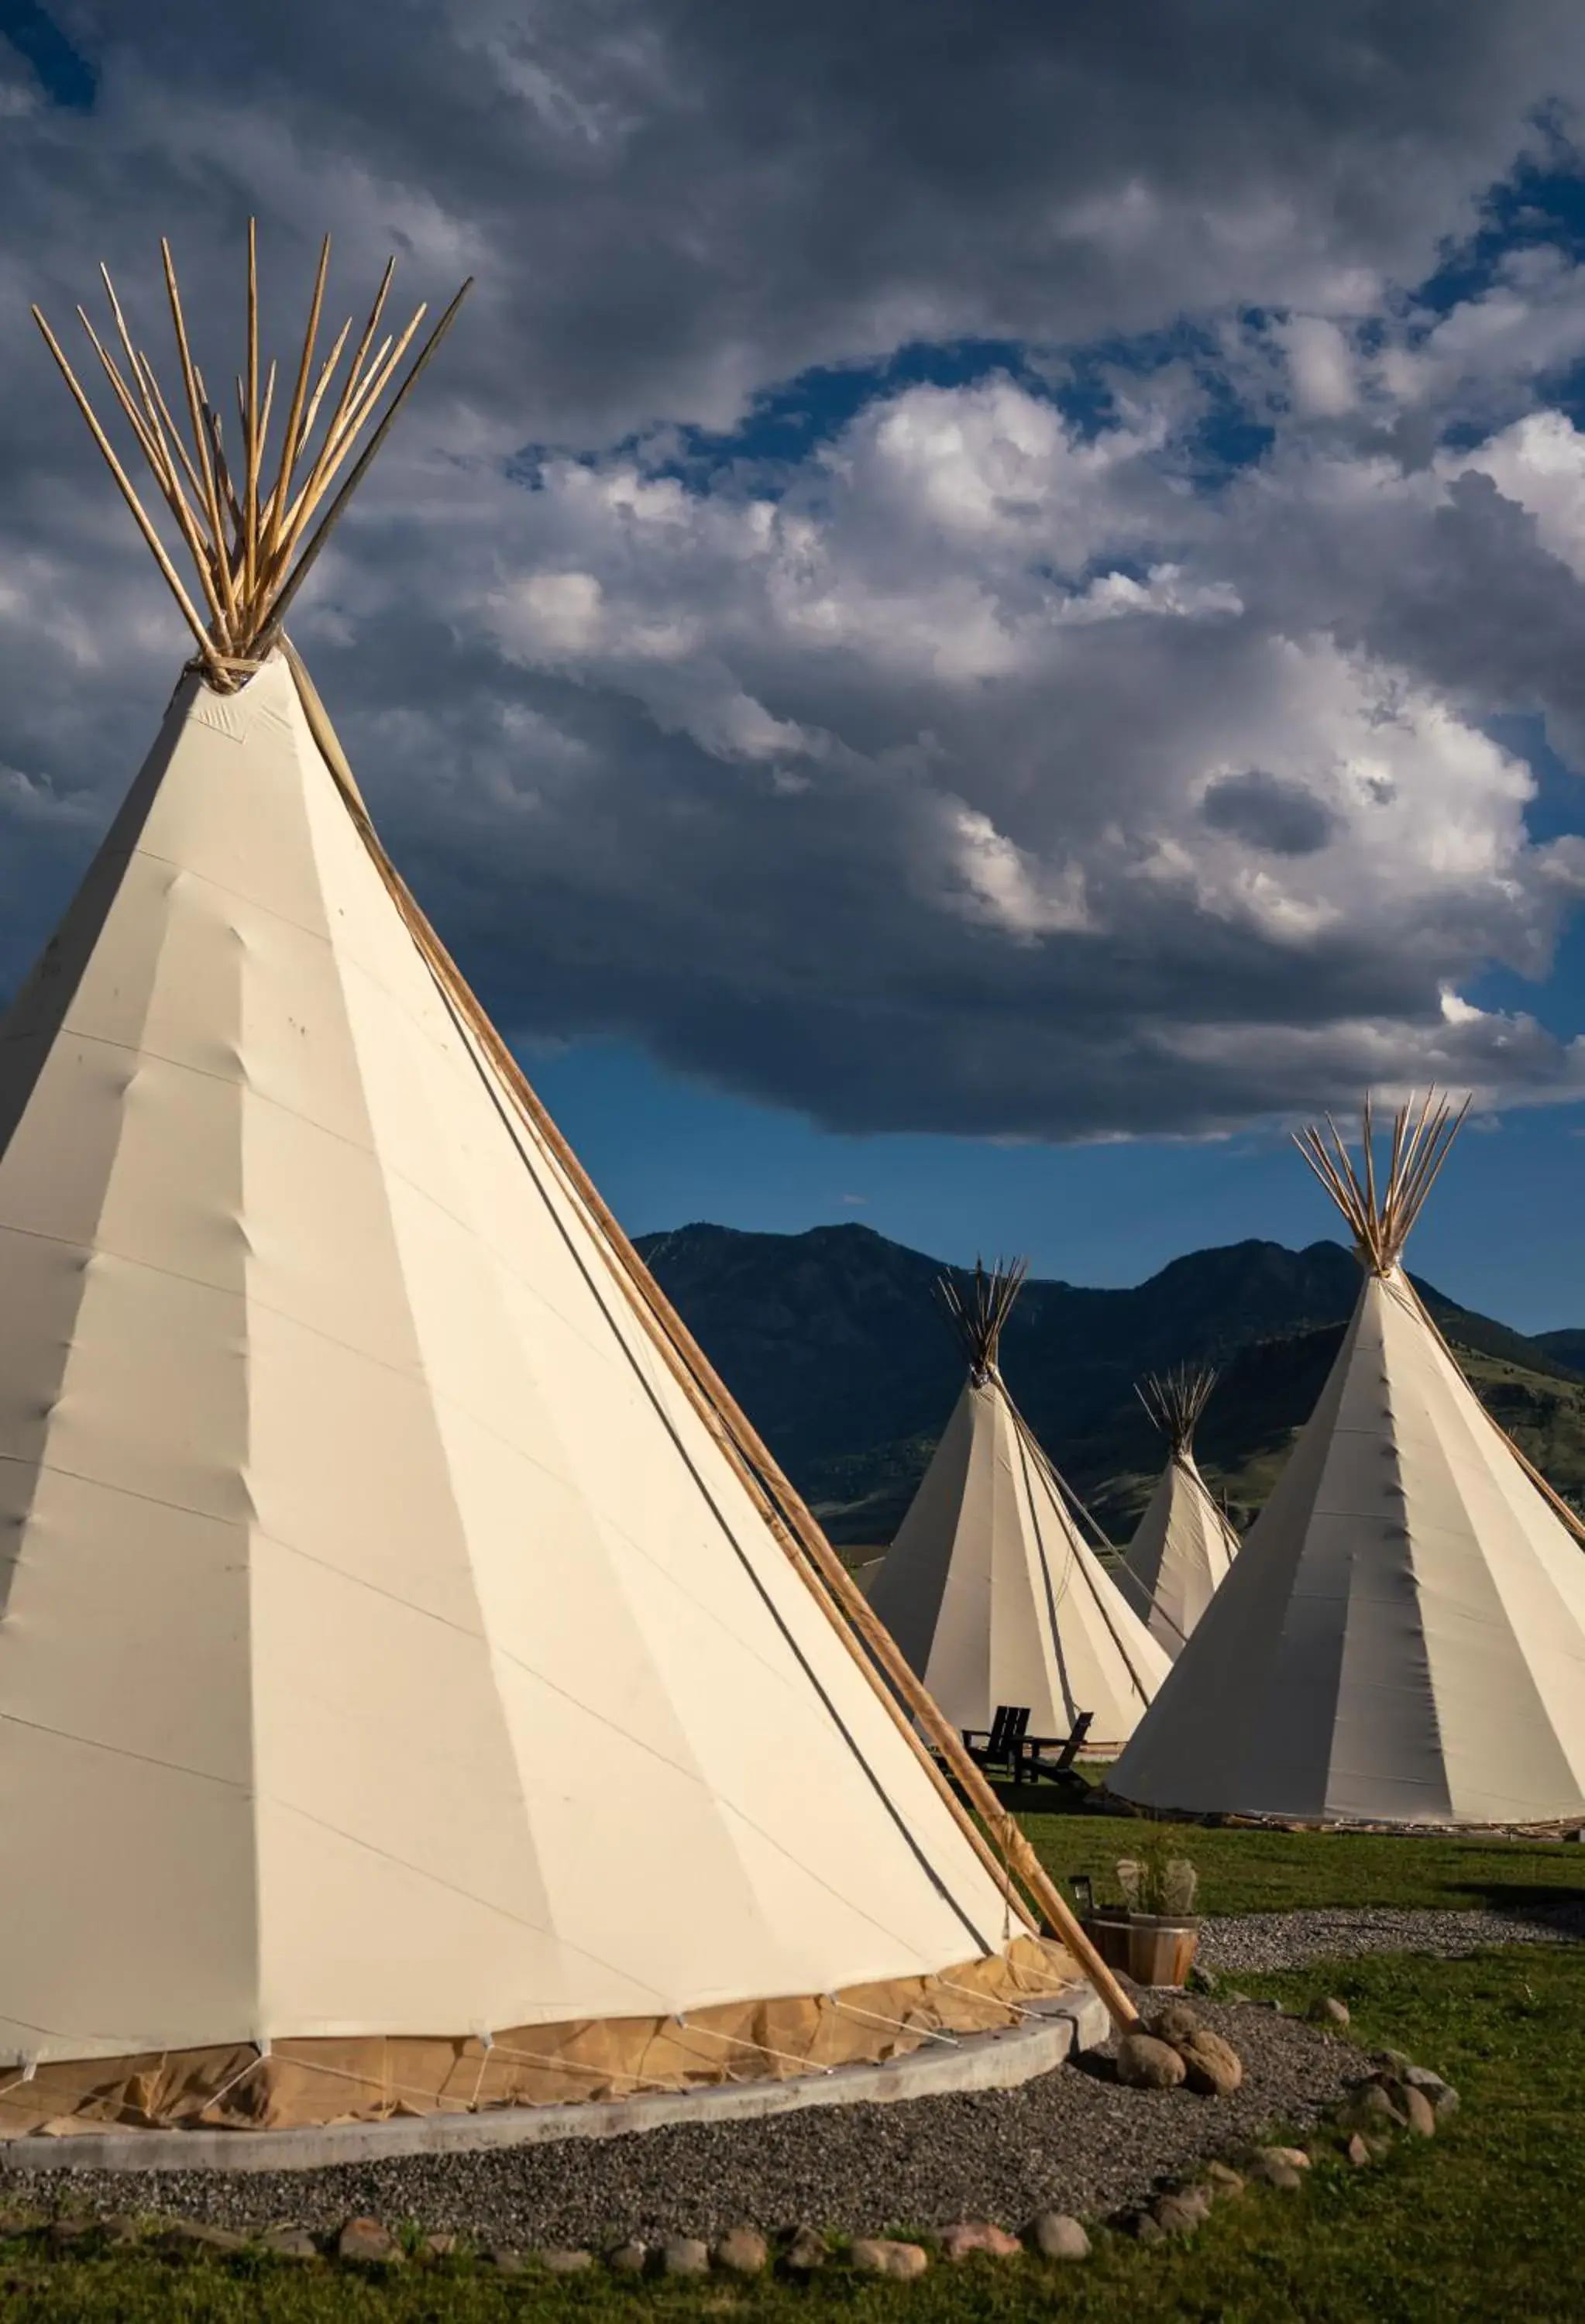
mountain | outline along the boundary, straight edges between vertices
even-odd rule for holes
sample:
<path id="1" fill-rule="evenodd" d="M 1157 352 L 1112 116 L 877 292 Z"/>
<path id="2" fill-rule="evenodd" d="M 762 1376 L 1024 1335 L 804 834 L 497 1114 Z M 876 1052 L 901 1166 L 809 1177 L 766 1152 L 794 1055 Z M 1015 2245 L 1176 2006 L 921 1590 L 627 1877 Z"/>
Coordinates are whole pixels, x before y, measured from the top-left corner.
<path id="1" fill-rule="evenodd" d="M 1533 1335 L 1534 1344 L 1543 1349 L 1556 1360 L 1572 1369 L 1585 1373 L 1585 1329 L 1565 1328 Z"/>
<path id="2" fill-rule="evenodd" d="M 932 1292 L 945 1264 L 852 1223 L 783 1237 L 697 1224 L 640 1239 L 640 1250 L 733 1391 L 840 1544 L 884 1543 L 899 1521 L 963 1383 L 960 1351 Z M 1031 1278 L 1002 1339 L 1002 1368 L 1026 1415 L 1062 1470 L 1116 1536 L 1126 1538 L 1158 1471 L 1163 1452 L 1132 1391 L 1142 1373 L 1189 1358 L 1211 1359 L 1224 1370 L 1199 1433 L 1203 1468 L 1241 1523 L 1262 1503 L 1296 1429 L 1309 1415 L 1358 1293 L 1358 1264 L 1341 1244 L 1322 1240 L 1299 1251 L 1256 1240 L 1185 1255 L 1133 1289 L 1103 1290 Z M 1562 1491 L 1585 1494 L 1585 1383 L 1555 1348 L 1463 1308 L 1416 1277 L 1417 1286 L 1484 1397 Z M 1585 1334 L 1550 1333 L 1547 1342 L 1579 1340 L 1585 1364 Z"/>

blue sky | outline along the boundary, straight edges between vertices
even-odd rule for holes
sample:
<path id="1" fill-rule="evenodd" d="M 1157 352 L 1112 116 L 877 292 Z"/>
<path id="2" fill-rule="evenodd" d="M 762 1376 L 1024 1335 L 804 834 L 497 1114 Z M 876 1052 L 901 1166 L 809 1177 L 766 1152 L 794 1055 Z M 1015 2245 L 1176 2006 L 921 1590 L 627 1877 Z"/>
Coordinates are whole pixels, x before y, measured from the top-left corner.
<path id="1" fill-rule="evenodd" d="M 1129 1286 L 1186 1250 L 1259 1237 L 1297 1247 L 1325 1237 L 1343 1240 L 1332 1207 L 1285 1137 L 1273 1133 L 1194 1143 L 1135 1142 L 1079 1148 L 1004 1146 L 940 1137 L 842 1137 L 664 1073 L 640 1054 L 591 1045 L 554 1056 L 530 1055 L 530 1074 L 631 1231 L 641 1233 L 704 1219 L 747 1231 L 796 1233 L 823 1223 L 858 1222 L 931 1255 L 967 1264 L 979 1253 L 1028 1253 L 1037 1273 L 1089 1285 Z M 1529 1331 L 1560 1328 L 1585 1313 L 1585 1274 L 1576 1250 L 1585 1121 L 1571 1109 L 1478 1121 L 1463 1132 L 1414 1240 L 1415 1268 L 1460 1302 Z"/>
<path id="2" fill-rule="evenodd" d="M 1437 1079 L 1479 1106 L 1418 1237 L 1417 1263 L 1450 1293 L 1529 1328 L 1585 1321 L 1585 1253 L 1575 1226 L 1585 1113 L 1585 23 L 1542 0 L 1446 8 L 1434 45 L 1363 0 L 1319 14 L 1127 1 L 1080 21 L 1032 6 L 766 5 L 741 17 L 675 0 L 530 14 L 488 0 L 406 11 L 403 39 L 372 50 L 351 0 L 280 0 L 267 27 L 169 0 L 128 15 L 90 0 L 0 0 L 0 183 L 14 293 L 66 318 L 104 255 L 145 301 L 158 234 L 173 228 L 196 314 L 226 317 L 247 214 L 290 318 L 324 223 L 356 297 L 389 247 L 423 296 L 476 273 L 475 300 L 293 622 L 393 848 L 622 1214 L 638 1231 L 701 1217 L 782 1231 L 852 1218 L 945 1257 L 1016 1249 L 1071 1280 L 1127 1283 L 1198 1244 L 1332 1231 L 1286 1135 L 1308 1112 Z M 0 391 L 0 978 L 9 983 L 49 928 L 124 784 L 183 649 L 63 402 L 21 361 Z"/>

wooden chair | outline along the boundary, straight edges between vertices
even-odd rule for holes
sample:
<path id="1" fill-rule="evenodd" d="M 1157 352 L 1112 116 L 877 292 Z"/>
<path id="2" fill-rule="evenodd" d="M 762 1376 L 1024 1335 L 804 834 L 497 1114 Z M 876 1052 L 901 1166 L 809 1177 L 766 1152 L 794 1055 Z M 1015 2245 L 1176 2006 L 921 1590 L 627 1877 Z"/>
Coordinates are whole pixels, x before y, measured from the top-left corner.
<path id="1" fill-rule="evenodd" d="M 1087 1711 L 1079 1714 L 1066 1738 L 1021 1736 L 1014 1767 L 1015 1778 L 1034 1783 L 1045 1778 L 1068 1790 L 1085 1789 L 1083 1778 L 1077 1774 L 1074 1764 L 1092 1725 L 1093 1713 Z M 1048 1761 L 1046 1752 L 1056 1752 L 1057 1757 Z"/>
<path id="2" fill-rule="evenodd" d="M 1030 1715 L 1028 1707 L 998 1706 L 990 1733 L 980 1730 L 964 1730 L 963 1737 L 965 1748 L 976 1765 L 983 1770 L 1003 1768 L 1016 1777 Z"/>

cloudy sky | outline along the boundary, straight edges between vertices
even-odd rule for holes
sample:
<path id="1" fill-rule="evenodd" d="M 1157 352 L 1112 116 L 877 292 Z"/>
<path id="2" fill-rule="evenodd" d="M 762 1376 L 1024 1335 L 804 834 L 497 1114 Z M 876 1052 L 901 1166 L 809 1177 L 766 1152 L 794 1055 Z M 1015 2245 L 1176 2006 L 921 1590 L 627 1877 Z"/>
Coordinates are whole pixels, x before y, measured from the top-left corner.
<path id="1" fill-rule="evenodd" d="M 246 11 L 184 0 L 0 0 L 0 307 L 14 325 L 0 383 L 0 985 L 40 943 L 144 745 L 184 649 L 179 623 L 24 320 L 34 298 L 63 327 L 104 258 L 155 333 L 158 234 L 170 232 L 216 373 L 235 364 L 243 228 L 253 211 L 283 352 L 327 225 L 342 307 L 365 297 L 388 248 L 416 296 L 478 288 L 293 622 L 395 853 L 631 1226 L 705 1216 L 775 1228 L 852 1216 L 954 1257 L 1013 1243 L 1078 1280 L 1130 1280 L 1194 1242 L 1327 1232 L 1281 1125 L 1429 1075 L 1476 1092 L 1479 1111 L 1418 1255 L 1446 1288 L 1523 1323 L 1585 1323 L 1585 14 L 1572 0 L 1080 1 L 974 8 L 963 0 L 282 0 Z"/>

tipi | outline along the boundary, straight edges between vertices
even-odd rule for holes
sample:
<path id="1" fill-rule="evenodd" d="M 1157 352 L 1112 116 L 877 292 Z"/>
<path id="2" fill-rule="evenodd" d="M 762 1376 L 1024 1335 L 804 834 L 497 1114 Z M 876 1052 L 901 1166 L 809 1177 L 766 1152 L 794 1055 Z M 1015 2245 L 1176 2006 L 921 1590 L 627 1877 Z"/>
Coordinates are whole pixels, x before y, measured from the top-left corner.
<path id="1" fill-rule="evenodd" d="M 1225 1575 L 1239 1547 L 1238 1536 L 1205 1484 L 1193 1457 L 1193 1434 L 1218 1376 L 1211 1367 L 1181 1365 L 1162 1375 L 1149 1374 L 1136 1389 L 1148 1415 L 1169 1443 L 1169 1459 L 1127 1552 L 1128 1568 L 1149 1600 L 1148 1628 L 1168 1655 L 1175 1658 Z"/>
<path id="2" fill-rule="evenodd" d="M 1577 1821 L 1585 1807 L 1585 1559 L 1557 1501 L 1478 1401 L 1402 1268 L 1403 1246 L 1462 1119 L 1430 1095 L 1395 1117 L 1385 1174 L 1378 1174 L 1369 1104 L 1358 1166 L 1333 1129 L 1304 1132 L 1300 1146 L 1348 1221 L 1365 1274 L 1359 1301 L 1326 1385 L 1267 1506 L 1110 1780 L 1118 1795 L 1147 1807 L 1325 1821 L 1435 1825 Z"/>
<path id="3" fill-rule="evenodd" d="M 1088 1942 L 606 1211 L 386 857 L 281 618 L 456 303 L 353 459 L 421 317 L 376 346 L 390 269 L 346 373 L 316 352 L 327 244 L 290 396 L 262 384 L 253 235 L 239 443 L 207 396 L 166 254 L 181 389 L 167 397 L 110 295 L 120 354 L 94 344 L 200 581 L 197 606 L 42 318 L 39 321 L 198 641 L 153 749 L 0 1034 L 0 2135 L 49 2121 L 273 2123 L 603 2095 L 890 2053 L 937 2026 L 1009 2023 L 1023 1995 L 1072 1979 L 1074 1958 L 1032 1933 L 1043 1916 L 1095 1972 Z M 957 1806 L 916 1732 L 931 1734 L 969 1786 L 994 1846 Z"/>
<path id="4" fill-rule="evenodd" d="M 1056 1476 L 1017 1408 L 999 1370 L 1000 1340 L 1027 1270 L 1023 1263 L 986 1270 L 978 1264 L 966 1298 L 949 1277 L 939 1290 L 969 1357 L 969 1378 L 870 1594 L 871 1603 L 948 1720 L 966 1733 L 989 1729 L 1000 1705 L 1028 1708 L 1032 1733 L 1064 1737 L 1083 1711 L 1093 1716 L 1087 1748 L 1098 1753 L 1121 1745 L 1167 1672 L 1168 1660 L 1081 1536 Z"/>

